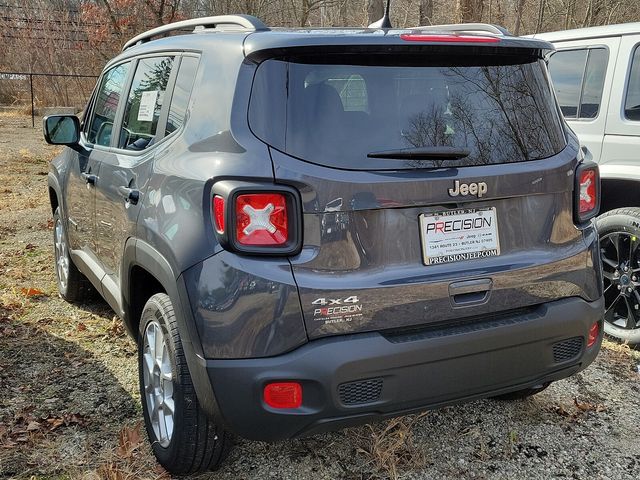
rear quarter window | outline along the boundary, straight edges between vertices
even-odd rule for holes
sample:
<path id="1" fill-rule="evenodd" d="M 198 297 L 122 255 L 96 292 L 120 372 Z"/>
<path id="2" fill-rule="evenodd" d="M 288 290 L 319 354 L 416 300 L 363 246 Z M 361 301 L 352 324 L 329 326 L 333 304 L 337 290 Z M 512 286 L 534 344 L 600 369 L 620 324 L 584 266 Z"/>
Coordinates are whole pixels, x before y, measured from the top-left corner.
<path id="1" fill-rule="evenodd" d="M 625 115 L 627 119 L 634 121 L 640 121 L 640 46 L 636 46 L 632 57 L 632 61 L 628 84 L 627 92 L 625 102 Z"/>

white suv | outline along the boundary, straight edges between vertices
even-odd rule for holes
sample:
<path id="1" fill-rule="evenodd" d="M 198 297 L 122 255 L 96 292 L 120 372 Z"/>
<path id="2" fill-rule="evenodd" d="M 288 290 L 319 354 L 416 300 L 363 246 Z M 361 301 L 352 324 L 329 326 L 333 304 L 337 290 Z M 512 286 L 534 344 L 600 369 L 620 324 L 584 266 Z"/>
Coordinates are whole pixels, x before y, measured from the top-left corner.
<path id="1" fill-rule="evenodd" d="M 640 22 L 539 34 L 534 37 L 552 42 L 558 50 L 549 57 L 549 69 L 561 109 L 567 122 L 579 137 L 581 143 L 599 164 L 602 181 L 602 215 L 597 219 L 605 278 L 605 332 L 631 344 L 640 344 L 640 298 L 634 288 L 640 280 L 640 201 Z"/>

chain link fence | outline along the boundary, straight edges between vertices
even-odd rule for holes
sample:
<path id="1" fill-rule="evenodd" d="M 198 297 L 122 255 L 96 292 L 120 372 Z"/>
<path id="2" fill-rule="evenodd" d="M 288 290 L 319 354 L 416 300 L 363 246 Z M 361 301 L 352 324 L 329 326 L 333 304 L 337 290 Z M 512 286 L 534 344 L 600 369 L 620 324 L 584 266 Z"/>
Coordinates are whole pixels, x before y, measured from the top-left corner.
<path id="1" fill-rule="evenodd" d="M 0 127 L 20 127 L 27 128 L 40 127 L 43 116 L 55 113 L 68 113 L 75 114 L 81 112 L 85 107 L 96 81 L 97 76 L 42 73 L 8 72 L 0 72 Z"/>

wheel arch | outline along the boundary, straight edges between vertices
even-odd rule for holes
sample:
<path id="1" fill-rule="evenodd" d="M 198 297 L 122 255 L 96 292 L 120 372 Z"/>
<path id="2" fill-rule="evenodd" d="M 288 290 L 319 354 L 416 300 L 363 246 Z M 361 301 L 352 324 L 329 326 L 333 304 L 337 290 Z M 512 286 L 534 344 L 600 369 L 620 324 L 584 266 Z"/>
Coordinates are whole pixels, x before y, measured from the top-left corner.
<path id="1" fill-rule="evenodd" d="M 62 198 L 60 186 L 57 178 L 50 172 L 47 179 L 49 198 L 51 208 L 52 216 L 58 207 L 60 207 L 62 213 Z"/>
<path id="2" fill-rule="evenodd" d="M 140 316 L 145 303 L 155 293 L 166 293 L 172 302 L 177 320 L 184 352 L 198 399 L 207 414 L 211 416 L 219 416 L 219 408 L 207 372 L 200 339 L 194 322 L 186 289 L 181 276 L 158 250 L 148 243 L 140 239 L 132 238 L 126 242 L 123 258 L 121 287 L 125 327 L 130 335 L 137 341 L 138 337 Z"/>
<path id="3" fill-rule="evenodd" d="M 640 181 L 635 179 L 612 177 L 601 177 L 601 203 L 600 214 L 619 208 L 628 207 L 640 207 Z"/>

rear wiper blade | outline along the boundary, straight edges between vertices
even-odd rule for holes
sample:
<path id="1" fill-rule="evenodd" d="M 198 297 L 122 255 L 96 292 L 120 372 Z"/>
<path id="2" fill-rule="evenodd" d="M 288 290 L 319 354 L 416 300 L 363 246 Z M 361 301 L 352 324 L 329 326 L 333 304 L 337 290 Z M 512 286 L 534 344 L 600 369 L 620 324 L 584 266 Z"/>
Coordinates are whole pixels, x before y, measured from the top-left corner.
<path id="1" fill-rule="evenodd" d="M 400 149 L 371 152 L 367 154 L 367 157 L 372 158 L 405 159 L 430 160 L 452 160 L 464 158 L 470 155 L 470 150 L 462 148 L 446 146 L 436 146 L 434 147 L 423 147 Z"/>

